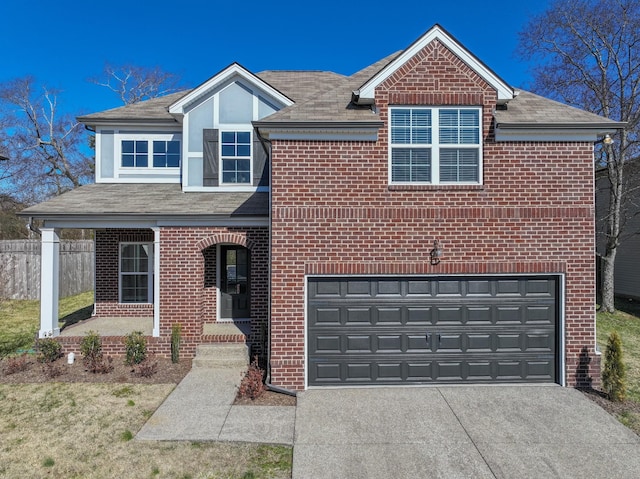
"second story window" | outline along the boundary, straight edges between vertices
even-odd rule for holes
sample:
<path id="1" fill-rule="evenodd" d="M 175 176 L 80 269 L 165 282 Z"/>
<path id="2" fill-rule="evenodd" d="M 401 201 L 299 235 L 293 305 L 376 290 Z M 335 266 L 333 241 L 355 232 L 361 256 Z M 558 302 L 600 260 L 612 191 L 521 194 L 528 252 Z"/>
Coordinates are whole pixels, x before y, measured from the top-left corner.
<path id="1" fill-rule="evenodd" d="M 472 184 L 479 184 L 481 180 L 481 109 L 476 107 L 391 107 L 390 112 L 390 184 L 449 184 L 453 183 Z"/>
<path id="2" fill-rule="evenodd" d="M 148 167 L 148 142 L 145 140 L 122 140 L 122 167 Z"/>
<path id="3" fill-rule="evenodd" d="M 175 140 L 171 141 L 164 141 L 153 141 L 153 167 L 180 167 L 180 142 Z"/>
<path id="4" fill-rule="evenodd" d="M 180 168 L 181 146 L 179 140 L 127 140 L 121 140 L 121 167 L 126 168 Z"/>
<path id="5" fill-rule="evenodd" d="M 251 184 L 251 131 L 221 131 L 221 143 L 222 183 L 233 184 Z"/>

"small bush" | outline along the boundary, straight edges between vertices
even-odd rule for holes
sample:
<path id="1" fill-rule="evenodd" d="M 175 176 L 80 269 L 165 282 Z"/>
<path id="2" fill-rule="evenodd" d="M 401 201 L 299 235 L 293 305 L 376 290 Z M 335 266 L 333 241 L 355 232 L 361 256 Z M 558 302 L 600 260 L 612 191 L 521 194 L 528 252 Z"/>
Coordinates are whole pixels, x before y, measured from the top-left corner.
<path id="1" fill-rule="evenodd" d="M 147 356 L 147 349 L 146 340 L 142 332 L 136 331 L 127 335 L 125 339 L 125 347 L 126 351 L 125 362 L 126 365 L 136 365 L 142 363 Z"/>
<path id="2" fill-rule="evenodd" d="M 613 330 L 609 336 L 604 356 L 604 365 L 602 373 L 602 384 L 604 392 L 608 395 L 609 399 L 616 402 L 623 401 L 626 397 L 626 374 L 625 367 L 622 356 L 623 356 L 621 339 L 617 331 Z"/>
<path id="3" fill-rule="evenodd" d="M 89 331 L 82 340 L 80 346 L 80 351 L 83 356 L 83 361 L 88 371 L 95 374 L 105 374 L 110 372 L 114 369 L 111 357 L 104 358 L 102 350 L 102 344 L 100 334 L 94 331 Z"/>
<path id="4" fill-rule="evenodd" d="M 80 344 L 80 351 L 85 361 L 91 358 L 94 358 L 102 355 L 102 346 L 100 334 L 94 331 L 89 331 L 82 340 Z"/>
<path id="5" fill-rule="evenodd" d="M 56 340 L 52 338 L 42 338 L 38 339 L 36 345 L 39 353 L 38 356 L 38 361 L 42 363 L 52 363 L 58 359 L 62 356 L 62 347 L 60 343 Z"/>
<path id="6" fill-rule="evenodd" d="M 171 340 L 171 357 L 172 363 L 179 363 L 179 354 L 181 339 L 181 326 L 178 322 L 172 325 Z"/>
<path id="7" fill-rule="evenodd" d="M 264 377 L 264 370 L 259 366 L 257 357 L 256 355 L 250 366 L 241 382 L 238 392 L 238 396 L 241 398 L 248 398 L 252 400 L 260 397 L 265 392 Z"/>
<path id="8" fill-rule="evenodd" d="M 28 357 L 26 354 L 24 354 L 17 356 L 9 357 L 5 362 L 4 375 L 10 375 L 15 374 L 27 370 L 29 366 Z"/>
<path id="9" fill-rule="evenodd" d="M 129 430 L 127 429 L 120 434 L 120 437 L 121 441 L 126 442 L 127 442 L 133 439 L 133 433 Z"/>
<path id="10" fill-rule="evenodd" d="M 148 378 L 154 375 L 157 371 L 158 364 L 157 360 L 148 357 L 140 363 L 134 366 L 134 373 L 142 377 Z"/>

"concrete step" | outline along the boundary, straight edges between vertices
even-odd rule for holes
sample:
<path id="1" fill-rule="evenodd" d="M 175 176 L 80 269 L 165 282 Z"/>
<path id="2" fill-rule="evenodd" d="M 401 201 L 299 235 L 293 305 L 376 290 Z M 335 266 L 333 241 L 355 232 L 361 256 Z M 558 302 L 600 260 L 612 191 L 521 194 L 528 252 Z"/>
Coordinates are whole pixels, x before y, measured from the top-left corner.
<path id="1" fill-rule="evenodd" d="M 210 344 L 201 344 L 196 346 L 196 355 L 192 362 L 192 367 L 197 368 L 214 368 L 237 367 L 248 367 L 249 361 L 248 348 L 246 344 L 234 343 L 214 343 Z"/>

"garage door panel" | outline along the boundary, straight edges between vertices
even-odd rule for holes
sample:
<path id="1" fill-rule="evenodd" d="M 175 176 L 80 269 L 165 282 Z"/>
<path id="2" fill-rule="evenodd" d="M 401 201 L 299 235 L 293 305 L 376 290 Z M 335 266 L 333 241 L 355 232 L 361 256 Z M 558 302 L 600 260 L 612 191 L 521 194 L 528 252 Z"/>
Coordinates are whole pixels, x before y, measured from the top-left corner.
<path id="1" fill-rule="evenodd" d="M 478 276 L 465 278 L 359 278 L 339 279 L 313 278 L 309 281 L 307 326 L 308 376 L 310 385 L 487 382 L 554 382 L 557 374 L 556 353 L 557 349 L 556 324 L 558 316 L 557 292 L 558 280 L 554 277 L 539 277 L 495 278 Z"/>

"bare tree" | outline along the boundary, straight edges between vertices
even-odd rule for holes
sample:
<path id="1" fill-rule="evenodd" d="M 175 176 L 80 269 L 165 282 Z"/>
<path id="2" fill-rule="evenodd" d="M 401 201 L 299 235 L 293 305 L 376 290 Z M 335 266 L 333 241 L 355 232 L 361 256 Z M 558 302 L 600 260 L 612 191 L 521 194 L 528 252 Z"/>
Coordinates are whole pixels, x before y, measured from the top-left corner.
<path id="1" fill-rule="evenodd" d="M 613 143 L 604 142 L 597 144 L 596 167 L 603 168 L 608 180 L 608 204 L 602 232 L 604 246 L 602 256 L 602 292 L 601 311 L 614 311 L 614 272 L 616 253 L 624 232 L 625 216 L 625 205 L 629 197 L 628 179 L 624 172 L 628 162 L 638 156 L 640 110 L 640 0 L 556 0 L 542 13 L 532 18 L 520 34 L 520 55 L 535 62 L 533 90 L 615 120 L 628 123 L 626 127 L 613 136 Z"/>
<path id="2" fill-rule="evenodd" d="M 8 181 L 3 182 L 6 192 L 18 201 L 28 204 L 59 194 L 79 186 L 91 178 L 93 171 L 93 163 L 91 157 L 82 151 L 84 130 L 71 115 L 61 113 L 58 106 L 56 92 L 37 86 L 33 78 L 27 77 L 0 84 L 0 109 L 3 113 L 0 122 L 0 138 L 6 159 L 1 161 L 2 167 L 1 173 Z"/>
<path id="3" fill-rule="evenodd" d="M 93 83 L 105 87 L 116 93 L 122 102 L 126 105 L 153 98 L 177 91 L 179 88 L 179 77 L 171 73 L 167 73 L 157 66 L 152 68 L 130 65 L 114 66 L 110 64 L 106 64 L 101 78 L 94 78 L 89 80 Z"/>

